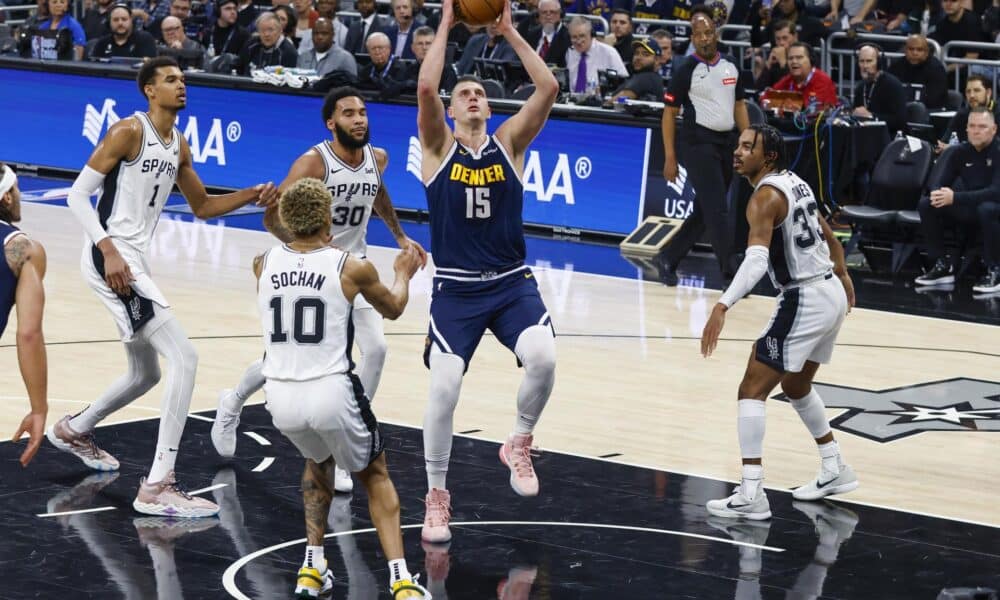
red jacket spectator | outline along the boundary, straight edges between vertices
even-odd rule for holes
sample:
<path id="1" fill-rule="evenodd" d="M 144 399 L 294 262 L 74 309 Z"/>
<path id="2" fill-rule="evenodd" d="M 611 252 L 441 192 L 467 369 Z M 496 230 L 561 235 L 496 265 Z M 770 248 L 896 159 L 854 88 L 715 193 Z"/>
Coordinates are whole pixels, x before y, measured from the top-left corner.
<path id="1" fill-rule="evenodd" d="M 802 93 L 805 107 L 809 105 L 814 96 L 820 107 L 837 105 L 838 101 L 835 84 L 827 74 L 817 68 L 813 68 L 802 82 L 796 82 L 794 76 L 790 73 L 777 82 L 772 89 L 784 91 L 797 91 Z M 767 91 L 762 96 L 767 97 Z"/>

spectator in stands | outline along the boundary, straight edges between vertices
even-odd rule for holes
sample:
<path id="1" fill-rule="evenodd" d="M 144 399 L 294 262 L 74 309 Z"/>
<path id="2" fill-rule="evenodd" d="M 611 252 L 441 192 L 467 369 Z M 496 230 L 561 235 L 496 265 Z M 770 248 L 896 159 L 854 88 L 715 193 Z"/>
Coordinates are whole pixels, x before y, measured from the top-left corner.
<path id="1" fill-rule="evenodd" d="M 656 57 L 656 70 L 664 82 L 668 82 L 671 78 L 678 60 L 673 56 L 673 36 L 667 29 L 660 29 L 652 32 L 649 39 L 656 43 L 661 48 L 661 54 Z"/>
<path id="2" fill-rule="evenodd" d="M 985 77 L 981 75 L 971 75 L 967 80 L 965 90 L 966 105 L 956 111 L 937 146 L 939 153 L 951 142 L 952 132 L 956 135 L 958 143 L 967 141 L 966 133 L 969 115 L 972 110 L 979 108 L 985 108 L 993 113 L 996 121 L 1000 121 L 1000 111 L 994 99 L 991 82 Z"/>
<path id="3" fill-rule="evenodd" d="M 558 0 L 539 0 L 539 25 L 530 30 L 524 39 L 533 46 L 547 64 L 566 67 L 566 54 L 570 46 L 570 37 L 568 29 L 561 23 L 561 7 Z"/>
<path id="4" fill-rule="evenodd" d="M 673 4 L 672 0 L 635 0 L 631 5 L 631 14 L 634 19 L 645 19 L 666 20 L 673 19 Z M 635 29 L 637 34 L 644 35 L 649 33 L 656 28 L 646 24 L 639 24 Z M 683 35 L 687 36 L 686 31 Z"/>
<path id="5" fill-rule="evenodd" d="M 91 57 L 98 58 L 126 57 L 131 58 L 151 58 L 157 56 L 157 51 L 155 39 L 145 31 L 135 30 L 130 9 L 124 5 L 115 5 L 110 12 L 111 33 L 100 38 L 93 48 Z"/>
<path id="6" fill-rule="evenodd" d="M 249 31 L 253 29 L 259 14 L 253 0 L 239 0 L 237 8 L 237 23 L 242 27 Z"/>
<path id="7" fill-rule="evenodd" d="M 336 13 L 339 11 L 339 0 L 317 0 L 316 5 L 316 10 L 320 17 L 326 18 L 332 22 L 334 27 L 334 44 L 340 47 L 344 47 L 347 35 L 347 26 L 338 18 Z"/>
<path id="8" fill-rule="evenodd" d="M 191 0 L 170 0 L 169 11 L 169 16 L 173 16 L 182 21 L 183 26 L 187 29 L 188 24 L 191 14 Z M 158 41 L 163 42 L 162 29 L 162 21 L 167 17 L 163 17 L 154 21 L 147 27 L 147 31 L 155 37 Z"/>
<path id="9" fill-rule="evenodd" d="M 876 11 L 876 15 L 878 22 L 884 26 L 886 31 L 893 33 L 908 30 L 908 25 L 907 20 L 914 4 L 918 4 L 913 0 L 878 0 Z"/>
<path id="10" fill-rule="evenodd" d="M 831 78 L 820 69 L 812 65 L 812 48 L 804 42 L 795 42 L 788 48 L 787 55 L 789 74 L 780 80 L 773 86 L 773 90 L 786 91 L 795 91 L 801 93 L 803 97 L 803 108 L 808 109 L 821 110 L 838 104 L 838 99 L 836 87 Z M 768 93 L 764 92 L 761 97 L 762 102 L 767 99 Z"/>
<path id="11" fill-rule="evenodd" d="M 82 60 L 87 39 L 81 24 L 68 13 L 68 0 L 48 0 L 49 17 L 37 25 L 38 30 L 55 30 L 66 29 L 71 33 L 74 48 L 73 53 L 74 60 Z"/>
<path id="12" fill-rule="evenodd" d="M 155 22 L 160 20 L 170 14 L 170 0 L 134 0 L 131 5 L 133 17 L 141 22 L 143 28 L 148 31 L 149 27 Z"/>
<path id="13" fill-rule="evenodd" d="M 252 69 L 261 69 L 272 66 L 296 67 L 298 57 L 294 45 L 282 35 L 280 22 L 274 12 L 264 12 L 257 18 L 256 29 L 259 35 L 258 39 L 249 41 L 241 51 L 239 61 L 239 71 L 241 75 L 248 75 Z"/>
<path id="14" fill-rule="evenodd" d="M 923 86 L 919 100 L 930 109 L 938 109 L 945 106 L 947 97 L 947 75 L 943 64 L 935 57 L 930 55 L 930 47 L 926 38 L 919 34 L 914 34 L 907 37 L 905 49 L 905 60 L 895 60 L 887 70 L 897 77 L 903 84 L 914 84 Z"/>
<path id="15" fill-rule="evenodd" d="M 458 75 L 464 75 L 473 73 L 475 65 L 475 59 L 479 58 L 497 61 L 510 62 L 517 61 L 517 54 L 503 36 L 499 34 L 496 25 L 492 22 L 481 32 L 473 35 L 464 50 L 456 68 Z"/>
<path id="16" fill-rule="evenodd" d="M 412 0 L 392 0 L 392 7 L 395 23 L 386 30 L 386 34 L 390 41 L 393 56 L 397 58 L 410 59 L 414 58 L 412 50 L 413 34 L 416 28 L 413 21 Z"/>
<path id="17" fill-rule="evenodd" d="M 321 78 L 335 71 L 347 72 L 353 77 L 357 78 L 357 64 L 352 55 L 345 50 L 336 46 L 334 42 L 333 24 L 328 19 L 320 17 L 311 28 L 312 47 L 299 52 L 297 66 L 301 69 L 314 69 Z"/>
<path id="18" fill-rule="evenodd" d="M 663 80 L 657 71 L 657 59 L 663 54 L 660 46 L 652 39 L 645 40 L 635 40 L 632 61 L 633 75 L 614 94 L 615 99 L 621 97 L 640 100 L 662 102 L 664 90 Z"/>
<path id="19" fill-rule="evenodd" d="M 632 63 L 634 35 L 633 34 L 633 25 L 631 15 L 628 10 L 620 9 L 615 9 L 612 14 L 609 25 L 612 32 L 604 38 L 604 42 L 614 47 L 619 54 L 623 62 L 628 66 Z"/>
<path id="20" fill-rule="evenodd" d="M 831 0 L 830 5 L 830 11 L 824 20 L 836 23 L 844 16 L 848 16 L 848 24 L 852 26 L 860 24 L 872 16 L 871 14 L 875 8 L 878 0 L 836 0 Z M 843 4 L 843 10 L 841 10 L 841 4 Z"/>
<path id="21" fill-rule="evenodd" d="M 219 56 L 225 54 L 238 55 L 251 36 L 248 31 L 238 23 L 238 0 L 219 0 L 216 6 L 217 19 L 202 30 L 200 38 L 201 44 L 208 49 L 209 56 Z"/>
<path id="22" fill-rule="evenodd" d="M 857 50 L 857 60 L 862 79 L 857 85 L 854 91 L 854 109 L 853 114 L 857 117 L 884 121 L 892 135 L 905 126 L 905 106 L 907 102 L 905 91 L 900 81 L 893 75 L 881 70 L 881 51 L 872 45 L 864 44 Z"/>
<path id="23" fill-rule="evenodd" d="M 772 86 L 780 80 L 788 75 L 787 50 L 792 44 L 799 41 L 795 29 L 789 21 L 780 21 L 774 25 L 774 37 L 775 41 L 768 56 L 767 62 L 758 69 L 755 75 L 755 87 L 760 91 Z"/>
<path id="24" fill-rule="evenodd" d="M 431 26 L 433 32 L 436 28 L 436 26 L 439 21 L 439 16 L 436 15 L 433 9 L 424 6 L 424 0 L 412 0 L 412 7 L 413 21 L 416 26 Z"/>
<path id="25" fill-rule="evenodd" d="M 161 56 L 170 56 L 174 58 L 182 69 L 203 69 L 205 61 L 205 48 L 197 42 L 187 37 L 182 22 L 175 17 L 171 16 L 164 19 L 161 27 L 165 42 L 157 47 Z"/>
<path id="26" fill-rule="evenodd" d="M 419 77 L 419 70 L 435 36 L 435 31 L 428 26 L 421 26 L 414 31 L 412 49 L 415 57 L 415 61 L 406 65 L 407 69 L 404 82 L 400 93 L 415 94 Z M 443 66 L 439 87 L 440 90 L 450 94 L 457 82 L 456 64 L 446 62 Z M 462 58 L 469 52 L 468 46 Z M 489 27 L 493 27 L 495 32 L 495 27 L 492 23 Z"/>
<path id="27" fill-rule="evenodd" d="M 993 247 L 1000 236 L 1000 225 L 997 221 L 996 202 L 1000 195 L 1000 142 L 996 138 L 997 128 L 993 112 L 984 107 L 977 107 L 970 113 L 967 128 L 967 142 L 963 142 L 949 157 L 949 161 L 942 173 L 939 186 L 921 199 L 918 207 L 921 218 L 920 226 L 924 237 L 928 259 L 934 263 L 932 269 L 914 281 L 921 286 L 953 284 L 955 280 L 952 262 L 945 256 L 945 228 L 957 228 L 967 239 L 982 227 L 985 253 L 989 269 L 986 278 L 976 285 L 975 292 L 1000 291 L 1000 273 Z"/>
<path id="28" fill-rule="evenodd" d="M 403 64 L 397 61 L 391 50 L 391 43 L 388 35 L 382 32 L 373 32 L 366 41 L 366 47 L 372 63 L 367 67 L 359 70 L 359 82 L 358 87 L 364 90 L 378 91 L 382 97 L 392 97 L 397 95 L 401 92 L 406 81 L 407 69 Z"/>
<path id="29" fill-rule="evenodd" d="M 294 37 L 299 40 L 297 47 L 300 54 L 304 51 L 308 50 L 312 48 L 312 39 L 311 30 L 314 23 L 319 17 L 318 13 L 313 7 L 312 0 L 293 0 L 291 6 L 294 10 L 297 24 Z"/>
<path id="30" fill-rule="evenodd" d="M 48 0 L 36 0 L 36 9 L 25 21 L 20 27 L 22 30 L 29 30 L 33 28 L 37 28 L 38 24 L 48 19 L 49 18 L 48 5 Z"/>
<path id="31" fill-rule="evenodd" d="M 81 24 L 88 40 L 101 38 L 111 33 L 110 20 L 110 10 L 114 4 L 114 0 L 97 0 L 96 4 L 85 11 Z"/>
<path id="32" fill-rule="evenodd" d="M 626 74 L 627 70 L 621 58 L 613 47 L 593 39 L 592 25 L 589 20 L 578 16 L 571 20 L 568 27 L 572 46 L 566 53 L 566 63 L 568 71 L 570 91 L 577 94 L 600 95 L 597 84 L 599 80 L 598 71 L 611 69 L 622 75 Z"/>
<path id="33" fill-rule="evenodd" d="M 518 32 L 525 38 L 530 31 L 541 24 L 539 19 L 540 17 L 538 10 L 539 0 L 526 0 L 522 1 L 514 0 L 512 3 L 512 11 L 527 11 L 528 15 L 517 16 L 513 16 L 517 25 Z"/>
<path id="34" fill-rule="evenodd" d="M 942 46 L 951 41 L 965 41 L 980 42 L 985 41 L 979 19 L 973 12 L 962 7 L 959 0 L 941 0 L 944 16 L 939 20 L 930 36 Z M 979 57 L 979 52 L 975 50 L 970 50 L 961 55 L 965 58 L 974 59 Z M 958 65 L 950 63 L 947 67 L 948 73 L 953 73 Z"/>
<path id="35" fill-rule="evenodd" d="M 365 52 L 365 42 L 370 34 L 379 31 L 383 31 L 392 25 L 387 18 L 375 13 L 375 0 L 357 0 L 356 7 L 362 18 L 353 22 L 349 28 L 344 46 L 345 50 L 353 54 Z"/>
<path id="36" fill-rule="evenodd" d="M 290 41 L 296 48 L 298 53 L 302 40 L 296 37 L 298 21 L 293 8 L 288 5 L 273 6 L 272 11 L 278 19 L 280 24 L 283 36 Z"/>
<path id="37" fill-rule="evenodd" d="M 774 47 L 779 45 L 776 34 L 779 25 L 788 24 L 791 32 L 796 36 L 796 41 L 803 41 L 813 46 L 818 46 L 828 34 L 827 29 L 819 19 L 807 14 L 804 8 L 803 0 L 774 0 L 772 9 L 766 8 L 760 0 L 756 0 L 751 8 L 753 17 L 751 24 L 751 43 L 753 47 L 758 48 L 769 42 Z"/>

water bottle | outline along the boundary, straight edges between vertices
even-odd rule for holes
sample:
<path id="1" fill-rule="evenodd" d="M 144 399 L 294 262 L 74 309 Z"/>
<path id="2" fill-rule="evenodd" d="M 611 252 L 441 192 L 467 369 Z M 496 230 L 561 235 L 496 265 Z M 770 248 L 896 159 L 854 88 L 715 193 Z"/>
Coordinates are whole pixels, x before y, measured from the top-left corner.
<path id="1" fill-rule="evenodd" d="M 594 96 L 599 94 L 599 90 L 598 81 L 596 77 L 592 77 L 587 80 L 585 92 L 585 96 L 589 97 Z"/>
<path id="2" fill-rule="evenodd" d="M 956 132 L 953 131 L 950 136 L 949 139 L 948 144 L 949 146 L 958 145 L 960 142 Z"/>

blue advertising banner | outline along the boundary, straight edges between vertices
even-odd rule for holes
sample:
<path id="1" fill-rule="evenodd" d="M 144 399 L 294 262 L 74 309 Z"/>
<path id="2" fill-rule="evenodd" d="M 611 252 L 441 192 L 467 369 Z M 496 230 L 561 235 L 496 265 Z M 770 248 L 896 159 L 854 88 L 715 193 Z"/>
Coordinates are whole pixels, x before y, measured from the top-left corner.
<path id="1" fill-rule="evenodd" d="M 649 129 L 570 121 L 552 118 L 529 149 L 524 168 L 525 199 L 524 222 L 574 229 L 626 234 L 635 228 L 642 202 Z M 285 93 L 237 90 L 188 84 L 188 108 L 179 115 L 178 127 L 190 144 L 197 172 L 208 186 L 241 187 L 269 180 L 279 183 L 294 160 L 314 144 L 330 137 L 321 119 L 321 98 Z M 0 94 L 0 114 L 4 115 L 4 143 L 0 145 L 0 160 L 79 170 L 110 125 L 147 107 L 134 81 L 72 74 L 0 69 L 0 88 L 13 93 Z M 416 106 L 373 104 L 368 104 L 372 143 L 386 149 L 391 160 L 384 178 L 394 203 L 400 207 L 426 210 L 424 191 L 420 181 L 420 147 L 416 135 Z M 508 116 L 494 115 L 489 128 L 494 131 Z"/>

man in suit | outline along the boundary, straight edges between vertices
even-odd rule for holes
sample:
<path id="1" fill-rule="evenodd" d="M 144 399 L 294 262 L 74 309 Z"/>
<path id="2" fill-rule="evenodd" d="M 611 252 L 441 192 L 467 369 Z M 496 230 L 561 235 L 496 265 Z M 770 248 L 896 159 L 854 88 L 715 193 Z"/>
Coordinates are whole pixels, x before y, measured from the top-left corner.
<path id="1" fill-rule="evenodd" d="M 407 59 L 415 59 L 412 49 L 413 35 L 416 28 L 414 25 L 412 0 L 392 0 L 392 8 L 395 20 L 395 24 L 389 27 L 385 32 L 390 41 L 393 57 Z"/>
<path id="2" fill-rule="evenodd" d="M 540 25 L 529 31 L 525 39 L 534 48 L 547 64 L 552 64 L 562 67 L 566 67 L 566 53 L 570 47 L 570 38 L 568 30 L 561 22 L 561 7 L 558 0 L 540 0 L 539 5 L 539 19 Z"/>
<path id="3" fill-rule="evenodd" d="M 353 22 L 349 28 L 343 48 L 352 54 L 365 52 L 365 42 L 368 36 L 374 32 L 387 30 L 391 24 L 388 18 L 376 14 L 375 9 L 376 5 L 375 0 L 356 0 L 356 8 L 362 18 Z"/>
<path id="4" fill-rule="evenodd" d="M 473 72 L 475 67 L 475 59 L 480 58 L 495 61 L 511 62 L 517 60 L 517 54 L 503 36 L 499 34 L 496 24 L 491 23 L 482 31 L 473 35 L 464 49 L 462 56 L 457 65 L 458 75 L 465 75 Z"/>

